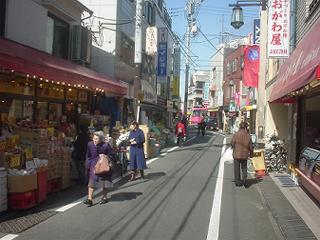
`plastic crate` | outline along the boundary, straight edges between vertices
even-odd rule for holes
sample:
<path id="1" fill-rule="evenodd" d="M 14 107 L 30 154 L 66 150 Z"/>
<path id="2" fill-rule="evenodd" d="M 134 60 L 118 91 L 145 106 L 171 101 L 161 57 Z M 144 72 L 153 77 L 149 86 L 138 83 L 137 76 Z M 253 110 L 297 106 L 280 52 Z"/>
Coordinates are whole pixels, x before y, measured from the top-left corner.
<path id="1" fill-rule="evenodd" d="M 54 178 L 54 179 L 47 181 L 47 192 L 50 193 L 57 192 L 57 191 L 61 190 L 61 186 L 62 182 L 61 183 L 61 178 Z"/>
<path id="2" fill-rule="evenodd" d="M 48 193 L 47 184 L 47 177 L 48 173 L 47 169 L 42 169 L 44 170 L 40 170 L 37 172 L 38 188 L 36 191 L 36 199 L 37 203 L 41 203 L 45 201 L 47 198 L 47 191 Z"/>
<path id="3" fill-rule="evenodd" d="M 30 191 L 22 193 L 10 193 L 8 194 L 8 198 L 9 208 L 15 210 L 25 210 L 34 207 L 36 203 L 36 197 L 35 190 L 31 190 L 33 191 Z"/>

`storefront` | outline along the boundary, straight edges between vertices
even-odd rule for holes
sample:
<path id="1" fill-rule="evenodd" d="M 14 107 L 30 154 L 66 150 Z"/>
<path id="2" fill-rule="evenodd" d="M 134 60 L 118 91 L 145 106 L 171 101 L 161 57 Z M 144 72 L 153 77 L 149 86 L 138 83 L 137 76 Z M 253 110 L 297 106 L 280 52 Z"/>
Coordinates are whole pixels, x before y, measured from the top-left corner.
<path id="1" fill-rule="evenodd" d="M 299 174 L 301 178 L 302 185 L 320 202 L 320 158 L 317 156 L 320 155 L 319 146 L 320 129 L 319 125 L 320 119 L 320 46 L 319 47 L 320 37 L 319 32 L 320 26 L 320 22 L 318 21 L 300 43 L 290 56 L 280 68 L 277 79 L 272 88 L 269 100 L 270 104 L 286 104 L 291 106 L 292 112 L 289 120 L 292 127 L 292 141 L 289 142 L 291 148 L 295 148 L 296 154 L 292 156 L 288 165 L 290 170 Z"/>
<path id="2" fill-rule="evenodd" d="M 10 200 L 10 192 L 25 191 L 20 193 L 32 196 L 38 193 L 39 185 L 35 184 L 39 176 L 40 169 L 46 169 L 46 179 L 48 183 L 45 188 L 48 192 L 69 187 L 71 183 L 70 178 L 71 146 L 77 133 L 77 128 L 81 125 L 88 125 L 92 130 L 103 129 L 106 125 L 110 126 L 113 115 L 117 110 L 112 111 L 100 103 L 104 100 L 113 101 L 113 106 L 117 106 L 122 96 L 126 94 L 126 87 L 108 77 L 68 61 L 54 57 L 50 55 L 8 40 L 0 39 L 0 154 L 0 168 L 10 169 L 8 178 L 9 194 Z M 33 184 L 28 188 L 20 188 L 19 184 L 23 184 L 28 178 L 32 178 Z M 9 201 L 9 205 L 12 209 L 27 208 L 32 206 L 10 206 L 15 201 Z M 109 111 L 109 116 L 104 116 L 103 111 Z M 13 176 L 18 177 L 19 181 L 13 182 Z M 34 204 L 33 198 L 28 200 Z M 12 187 L 15 182 L 15 188 Z"/>

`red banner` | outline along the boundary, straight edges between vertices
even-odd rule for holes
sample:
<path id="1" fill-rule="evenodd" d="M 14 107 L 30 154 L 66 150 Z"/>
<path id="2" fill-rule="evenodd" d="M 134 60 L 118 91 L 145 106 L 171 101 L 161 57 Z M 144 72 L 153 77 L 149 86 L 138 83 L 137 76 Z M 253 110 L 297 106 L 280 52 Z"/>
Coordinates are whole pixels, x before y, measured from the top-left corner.
<path id="1" fill-rule="evenodd" d="M 243 84 L 246 86 L 256 88 L 258 87 L 258 83 L 259 75 L 258 76 L 259 71 L 260 55 L 259 46 L 255 45 L 251 45 L 253 46 L 246 46 L 244 52 L 244 61 L 243 80 Z"/>

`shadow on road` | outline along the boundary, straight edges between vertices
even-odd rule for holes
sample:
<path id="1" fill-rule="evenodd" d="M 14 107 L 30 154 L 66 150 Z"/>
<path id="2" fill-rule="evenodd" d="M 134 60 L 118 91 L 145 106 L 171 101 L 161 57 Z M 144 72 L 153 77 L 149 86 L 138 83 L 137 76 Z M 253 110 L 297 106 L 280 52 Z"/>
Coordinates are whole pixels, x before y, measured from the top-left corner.
<path id="1" fill-rule="evenodd" d="M 111 195 L 110 201 L 126 201 L 135 199 L 139 196 L 142 195 L 142 192 L 119 192 L 121 193 L 116 193 Z"/>

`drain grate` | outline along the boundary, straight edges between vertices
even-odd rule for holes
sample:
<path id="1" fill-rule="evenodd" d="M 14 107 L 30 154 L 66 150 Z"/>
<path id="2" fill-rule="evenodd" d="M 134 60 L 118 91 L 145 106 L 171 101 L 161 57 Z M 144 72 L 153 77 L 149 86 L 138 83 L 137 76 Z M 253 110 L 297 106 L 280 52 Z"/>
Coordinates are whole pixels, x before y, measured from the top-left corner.
<path id="1" fill-rule="evenodd" d="M 16 234 L 26 230 L 27 229 L 42 222 L 56 214 L 56 212 L 50 211 L 43 211 L 41 212 L 32 214 L 18 218 L 0 223 L 0 233 Z"/>
<path id="2" fill-rule="evenodd" d="M 283 237 L 287 240 L 317 240 L 317 239 L 303 220 L 298 214 L 283 194 L 278 187 L 271 179 L 267 177 L 265 181 L 261 181 L 259 184 L 260 189 L 269 209 L 271 212 L 282 233 Z M 294 183 L 292 180 L 282 176 L 278 178 L 281 184 L 285 187 L 291 187 L 291 181 Z"/>

